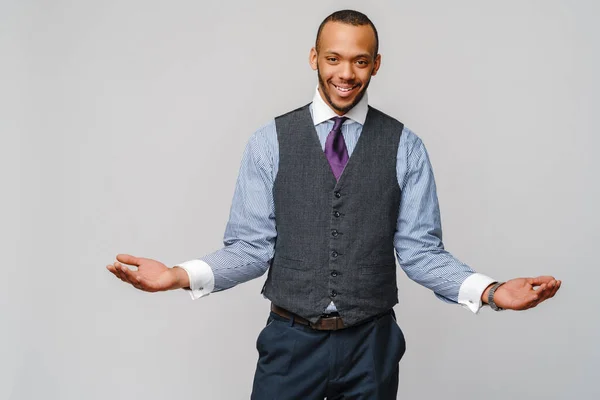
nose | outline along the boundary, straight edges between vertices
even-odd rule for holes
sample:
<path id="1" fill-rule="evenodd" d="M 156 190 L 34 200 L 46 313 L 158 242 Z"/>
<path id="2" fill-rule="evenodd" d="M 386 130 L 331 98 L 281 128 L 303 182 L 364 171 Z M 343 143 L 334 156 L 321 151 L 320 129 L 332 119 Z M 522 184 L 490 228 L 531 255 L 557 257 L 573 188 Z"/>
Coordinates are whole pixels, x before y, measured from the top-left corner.
<path id="1" fill-rule="evenodd" d="M 354 79 L 355 77 L 354 71 L 353 68 L 353 64 L 350 62 L 346 62 L 341 64 L 338 73 L 339 78 L 346 81 L 350 81 Z"/>

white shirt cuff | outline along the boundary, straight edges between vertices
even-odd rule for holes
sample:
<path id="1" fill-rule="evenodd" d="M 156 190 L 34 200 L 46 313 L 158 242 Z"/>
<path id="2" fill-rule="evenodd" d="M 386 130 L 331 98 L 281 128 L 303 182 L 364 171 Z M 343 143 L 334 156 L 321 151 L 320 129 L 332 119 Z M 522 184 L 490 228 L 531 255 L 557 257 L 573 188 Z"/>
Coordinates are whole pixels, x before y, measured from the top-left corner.
<path id="1" fill-rule="evenodd" d="M 464 281 L 460 287 L 458 297 L 458 303 L 467 308 L 474 313 L 477 314 L 482 306 L 481 296 L 487 287 L 491 284 L 498 281 L 485 275 L 478 273 L 473 273 Z"/>
<path id="2" fill-rule="evenodd" d="M 202 260 L 195 259 L 175 265 L 187 271 L 190 283 L 190 289 L 183 289 L 188 291 L 193 300 L 209 295 L 214 290 L 214 275 L 210 266 Z"/>

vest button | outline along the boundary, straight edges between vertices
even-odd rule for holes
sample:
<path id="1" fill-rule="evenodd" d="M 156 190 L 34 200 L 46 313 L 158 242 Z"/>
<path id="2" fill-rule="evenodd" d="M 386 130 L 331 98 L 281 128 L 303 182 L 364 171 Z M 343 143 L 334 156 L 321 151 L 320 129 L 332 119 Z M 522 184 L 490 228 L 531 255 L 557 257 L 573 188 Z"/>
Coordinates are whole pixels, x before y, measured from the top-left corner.
<path id="1" fill-rule="evenodd" d="M 340 217 L 341 213 L 340 215 L 339 211 L 335 210 L 337 211 L 334 211 L 333 216 L 337 218 Z"/>
<path id="2" fill-rule="evenodd" d="M 331 276 L 333 277 L 337 277 L 338 276 L 338 272 L 334 270 L 334 271 L 331 272 Z"/>
<path id="3" fill-rule="evenodd" d="M 338 231 L 334 229 L 335 230 L 332 230 L 331 234 L 333 235 L 331 236 L 337 237 L 339 233 Z"/>
<path id="4" fill-rule="evenodd" d="M 341 193 L 339 191 L 335 191 L 337 192 L 334 192 L 334 196 L 337 198 L 340 198 L 341 197 Z"/>
<path id="5" fill-rule="evenodd" d="M 331 297 L 335 297 L 337 296 L 337 292 L 334 290 L 332 290 L 330 294 Z"/>
<path id="6" fill-rule="evenodd" d="M 331 254 L 332 257 L 334 258 L 338 257 L 338 252 L 336 251 L 332 251 Z"/>

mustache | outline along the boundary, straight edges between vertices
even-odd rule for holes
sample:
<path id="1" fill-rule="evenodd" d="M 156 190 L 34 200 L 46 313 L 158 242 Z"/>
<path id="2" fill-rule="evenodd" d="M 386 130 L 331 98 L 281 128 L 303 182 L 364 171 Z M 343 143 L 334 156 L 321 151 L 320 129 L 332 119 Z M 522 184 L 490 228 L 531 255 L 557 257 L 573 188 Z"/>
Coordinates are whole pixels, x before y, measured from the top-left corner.
<path id="1" fill-rule="evenodd" d="M 353 81 L 339 81 L 339 84 L 334 82 L 331 80 L 328 81 L 337 86 L 352 86 L 352 87 L 356 86 L 360 86 L 363 85 L 359 82 Z"/>

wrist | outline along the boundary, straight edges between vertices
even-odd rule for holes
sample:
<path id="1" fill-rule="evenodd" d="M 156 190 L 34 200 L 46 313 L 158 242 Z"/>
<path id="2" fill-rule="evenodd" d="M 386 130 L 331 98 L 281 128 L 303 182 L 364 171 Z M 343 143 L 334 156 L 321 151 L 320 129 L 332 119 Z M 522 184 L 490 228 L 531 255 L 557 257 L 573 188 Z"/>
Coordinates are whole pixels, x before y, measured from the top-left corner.
<path id="1" fill-rule="evenodd" d="M 481 300 L 483 304 L 488 304 L 489 292 L 492 287 L 496 282 L 494 282 L 492 283 L 486 287 L 481 296 Z"/>
<path id="2" fill-rule="evenodd" d="M 489 290 L 486 289 L 488 293 L 487 296 L 487 304 L 495 311 L 501 311 L 505 309 L 500 307 L 496 304 L 495 298 L 495 295 L 496 291 L 506 282 L 495 282 L 489 289 Z"/>
<path id="3" fill-rule="evenodd" d="M 190 287 L 189 275 L 188 274 L 184 269 L 178 266 L 174 266 L 176 267 L 171 268 L 172 272 L 173 272 L 176 284 L 176 289 L 189 289 Z"/>

